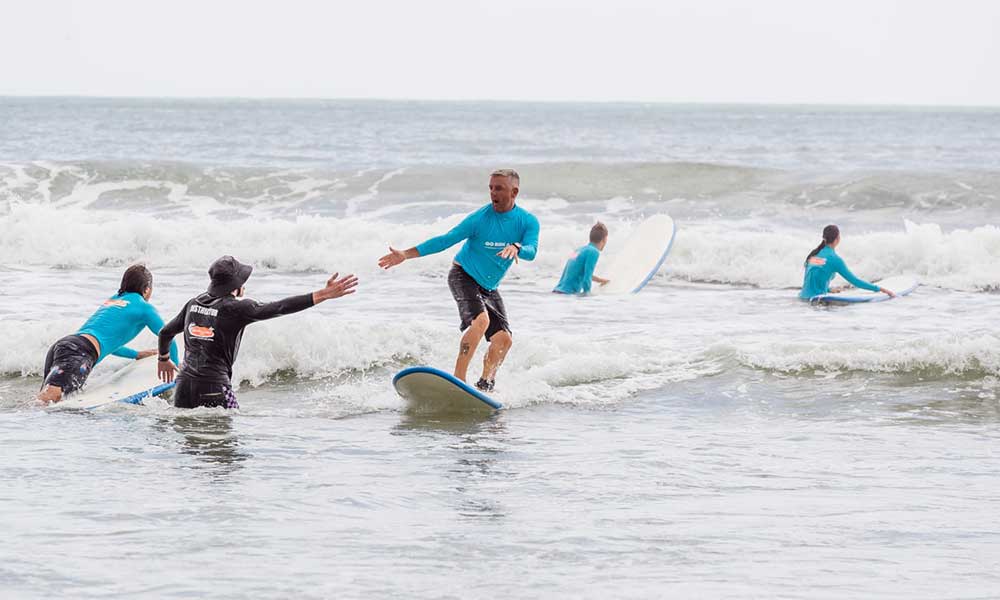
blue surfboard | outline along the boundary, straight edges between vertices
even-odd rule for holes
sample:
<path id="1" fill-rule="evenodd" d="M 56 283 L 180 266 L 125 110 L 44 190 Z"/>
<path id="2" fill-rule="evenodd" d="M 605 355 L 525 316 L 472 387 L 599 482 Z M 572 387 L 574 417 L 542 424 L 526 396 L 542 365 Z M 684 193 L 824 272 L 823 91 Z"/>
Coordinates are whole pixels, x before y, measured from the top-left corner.
<path id="1" fill-rule="evenodd" d="M 410 410 L 420 412 L 492 412 L 502 408 L 502 404 L 455 377 L 451 374 L 429 366 L 418 366 L 405 369 L 397 373 L 393 379 L 393 384 L 398 394 L 405 399 Z"/>
<path id="2" fill-rule="evenodd" d="M 814 303 L 840 303 L 847 304 L 877 302 L 882 302 L 893 299 L 884 293 L 858 289 L 852 289 L 841 293 L 817 295 L 809 300 Z M 875 282 L 878 286 L 892 291 L 899 297 L 909 295 L 920 285 L 914 276 L 898 276 Z"/>

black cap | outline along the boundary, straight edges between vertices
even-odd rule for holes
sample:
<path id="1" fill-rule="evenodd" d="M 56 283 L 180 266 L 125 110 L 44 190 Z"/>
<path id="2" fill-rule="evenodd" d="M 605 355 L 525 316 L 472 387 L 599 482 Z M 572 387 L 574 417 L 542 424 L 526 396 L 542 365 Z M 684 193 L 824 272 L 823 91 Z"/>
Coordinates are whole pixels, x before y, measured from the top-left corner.
<path id="1" fill-rule="evenodd" d="M 218 297 L 224 296 L 243 286 L 252 272 L 252 266 L 241 263 L 232 256 L 227 255 L 216 260 L 210 267 L 208 271 L 211 278 L 211 282 L 207 290 L 209 294 Z"/>

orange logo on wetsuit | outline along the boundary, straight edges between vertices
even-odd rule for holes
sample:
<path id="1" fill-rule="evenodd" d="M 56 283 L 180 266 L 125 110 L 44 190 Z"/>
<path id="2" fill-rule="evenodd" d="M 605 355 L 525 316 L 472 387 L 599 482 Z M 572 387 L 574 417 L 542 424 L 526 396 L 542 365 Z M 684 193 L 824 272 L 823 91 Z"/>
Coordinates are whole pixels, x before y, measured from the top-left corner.
<path id="1" fill-rule="evenodd" d="M 103 306 L 108 307 L 126 307 L 129 305 L 129 301 L 111 299 L 107 299 L 103 304 Z"/>
<path id="2" fill-rule="evenodd" d="M 193 323 L 189 325 L 188 330 L 191 336 L 199 339 L 208 340 L 214 339 L 214 328 L 212 327 L 199 326 Z"/>

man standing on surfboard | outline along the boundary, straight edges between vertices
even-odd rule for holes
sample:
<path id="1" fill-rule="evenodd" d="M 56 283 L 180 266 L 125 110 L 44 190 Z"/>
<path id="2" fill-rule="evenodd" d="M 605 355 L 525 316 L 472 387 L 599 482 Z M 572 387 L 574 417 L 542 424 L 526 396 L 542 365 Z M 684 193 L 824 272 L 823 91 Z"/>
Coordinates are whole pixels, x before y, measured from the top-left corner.
<path id="1" fill-rule="evenodd" d="M 461 340 L 454 373 L 456 378 L 466 382 L 469 364 L 481 338 L 485 337 L 490 345 L 484 360 L 482 376 L 476 384 L 477 389 L 488 392 L 494 388 L 496 372 L 512 345 L 511 331 L 504 304 L 498 290 L 499 285 L 512 263 L 520 259 L 533 260 L 537 252 L 539 225 L 537 218 L 514 203 L 519 191 L 519 175 L 513 169 L 501 169 L 491 173 L 489 184 L 491 203 L 470 214 L 452 230 L 404 251 L 389 247 L 389 253 L 379 259 L 379 267 L 388 269 L 410 259 L 441 252 L 464 240 L 464 244 L 456 256 L 448 276 L 449 287 L 458 306 L 461 331 L 465 332 Z"/>
<path id="2" fill-rule="evenodd" d="M 589 235 L 590 243 L 578 249 L 566 264 L 561 278 L 553 292 L 567 294 L 590 294 L 593 281 L 601 285 L 606 285 L 610 280 L 593 275 L 595 269 L 601 253 L 606 245 L 608 236 L 608 229 L 603 223 L 599 222 L 592 227 Z"/>

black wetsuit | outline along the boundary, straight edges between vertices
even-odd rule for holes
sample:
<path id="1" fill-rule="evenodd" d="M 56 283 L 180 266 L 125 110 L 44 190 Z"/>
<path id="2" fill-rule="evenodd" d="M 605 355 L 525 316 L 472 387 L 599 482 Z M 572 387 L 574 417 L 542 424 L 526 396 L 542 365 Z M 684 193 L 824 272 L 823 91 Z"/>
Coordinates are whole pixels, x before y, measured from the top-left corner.
<path id="1" fill-rule="evenodd" d="M 174 406 L 188 408 L 203 406 L 238 407 L 231 387 L 232 367 L 238 352 L 244 328 L 251 323 L 301 311 L 313 306 L 312 293 L 300 295 L 269 303 L 263 303 L 248 299 L 239 299 L 230 295 L 218 297 L 205 293 L 187 302 L 179 314 L 162 328 L 159 335 L 159 348 L 162 355 L 166 354 L 171 340 L 183 330 L 185 345 L 185 353 L 174 395 Z"/>

